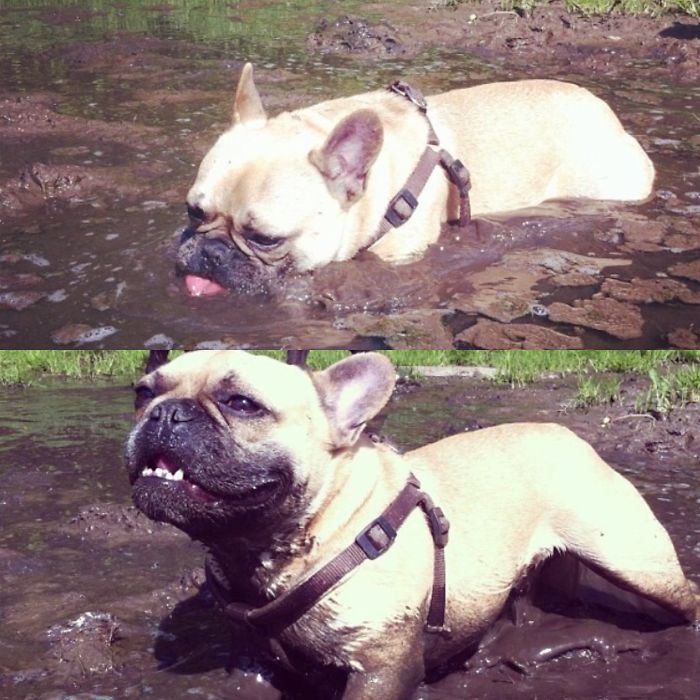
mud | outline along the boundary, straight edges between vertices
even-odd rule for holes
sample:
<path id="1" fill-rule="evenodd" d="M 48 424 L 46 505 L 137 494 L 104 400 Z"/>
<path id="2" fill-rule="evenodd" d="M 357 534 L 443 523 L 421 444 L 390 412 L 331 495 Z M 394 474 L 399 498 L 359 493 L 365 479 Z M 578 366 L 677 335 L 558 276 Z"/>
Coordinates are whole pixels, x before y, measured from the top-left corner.
<path id="1" fill-rule="evenodd" d="M 91 12 L 68 0 L 50 0 L 39 8 L 9 1 L 0 10 L 0 344 L 4 347 L 78 347 L 85 339 L 75 326 L 97 330 L 88 336 L 94 347 L 142 347 L 163 338 L 175 346 L 404 347 L 494 346 L 498 336 L 464 331 L 487 319 L 519 326 L 515 333 L 529 347 L 564 336 L 589 348 L 696 346 L 698 274 L 700 187 L 697 126 L 700 41 L 694 21 L 676 16 L 587 18 L 567 14 L 557 2 L 524 15 L 502 11 L 495 0 L 478 4 L 346 2 L 342 8 L 314 3 L 292 10 L 283 3 L 246 2 L 244 13 L 224 3 L 205 11 L 182 2 L 137 8 L 106 0 Z M 449 227 L 421 262 L 393 269 L 370 257 L 332 266 L 265 297 L 226 295 L 216 299 L 190 299 L 174 270 L 176 242 L 185 221 L 183 201 L 203 153 L 228 123 L 233 84 L 244 60 L 256 63 L 256 80 L 270 113 L 385 85 L 399 75 L 430 93 L 492 80 L 550 77 L 579 82 L 609 102 L 651 155 L 658 172 L 655 197 L 639 206 L 589 202 L 554 202 L 526 211 L 479 221 L 465 231 Z M 518 264 L 536 249 L 545 249 L 569 262 L 557 270 L 542 264 Z M 620 299 L 624 282 L 649 290 L 645 299 Z M 596 321 L 620 302 L 627 310 L 606 324 Z M 413 332 L 420 318 L 429 319 L 423 333 Z"/>
<path id="2" fill-rule="evenodd" d="M 456 336 L 455 340 L 468 346 L 486 349 L 580 349 L 584 346 L 581 338 L 557 332 L 551 329 L 531 324 L 507 323 L 500 323 L 483 319 L 479 319 L 476 324 L 467 328 Z"/>
<path id="3" fill-rule="evenodd" d="M 0 398 L 0 501 L 4 513 L 0 536 L 0 602 L 3 612 L 3 634 L 0 640 L 0 694 L 6 699 L 92 697 L 116 698 L 205 696 L 211 698 L 304 698 L 324 696 L 319 688 L 275 674 L 262 660 L 250 659 L 228 674 L 231 634 L 203 584 L 202 550 L 173 528 L 153 523 L 132 508 L 121 458 L 122 443 L 129 429 L 132 395 L 126 386 L 57 384 L 7 389 Z M 552 378 L 516 390 L 481 379 L 453 378 L 403 381 L 390 404 L 375 423 L 403 451 L 454 433 L 520 419 L 563 422 L 592 443 L 603 456 L 637 485 L 670 533 L 688 575 L 700 580 L 700 525 L 698 463 L 700 457 L 700 406 L 693 403 L 661 420 L 637 411 L 634 399 L 648 387 L 646 381 L 635 377 L 623 379 L 620 402 L 583 411 L 571 408 L 577 380 Z M 700 675 L 700 631 L 687 627 L 660 628 L 647 620 L 582 609 L 568 602 L 542 595 L 534 604 L 517 598 L 488 633 L 475 653 L 437 682 L 420 686 L 414 697 L 432 700 L 465 695 L 491 700 L 522 697 L 650 697 L 695 698 Z"/>
<path id="4" fill-rule="evenodd" d="M 642 333 L 643 320 L 640 310 L 635 306 L 617 301 L 611 298 L 597 297 L 592 299 L 576 300 L 573 305 L 556 302 L 549 307 L 549 318 L 556 321 L 607 331 L 611 335 L 623 340 L 641 337 Z"/>
<path id="5" fill-rule="evenodd" d="M 559 0 L 526 11 L 504 10 L 500 0 L 452 3 L 439 0 L 426 7 L 426 3 L 377 3 L 372 7 L 386 19 L 381 23 L 368 23 L 359 18 L 342 17 L 335 22 L 324 21 L 310 37 L 308 44 L 324 51 L 349 52 L 365 55 L 370 48 L 388 55 L 398 49 L 416 56 L 422 49 L 438 46 L 451 50 L 468 51 L 480 57 L 496 61 L 508 69 L 527 70 L 537 65 L 538 70 L 553 72 L 570 69 L 606 76 L 637 75 L 641 69 L 646 76 L 661 76 L 680 81 L 697 81 L 700 49 L 694 40 L 700 38 L 697 23 L 691 17 L 667 16 L 661 19 L 615 15 L 589 17 L 569 13 Z M 371 41 L 356 40 L 357 34 Z"/>
<path id="6" fill-rule="evenodd" d="M 697 344 L 700 339 L 700 335 L 695 333 L 692 327 L 690 328 L 681 328 L 669 334 L 668 339 L 670 344 L 675 347 L 685 349 L 693 349 L 697 347 Z"/>

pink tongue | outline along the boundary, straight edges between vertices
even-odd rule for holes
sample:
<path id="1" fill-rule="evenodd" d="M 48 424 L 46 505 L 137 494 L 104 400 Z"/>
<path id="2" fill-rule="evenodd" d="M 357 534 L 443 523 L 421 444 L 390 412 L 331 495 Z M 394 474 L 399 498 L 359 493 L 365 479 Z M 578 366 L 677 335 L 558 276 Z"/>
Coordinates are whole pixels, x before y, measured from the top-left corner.
<path id="1" fill-rule="evenodd" d="M 185 278 L 186 287 L 190 295 L 195 296 L 210 296 L 226 291 L 223 287 L 217 283 L 211 280 L 193 275 L 187 275 Z"/>

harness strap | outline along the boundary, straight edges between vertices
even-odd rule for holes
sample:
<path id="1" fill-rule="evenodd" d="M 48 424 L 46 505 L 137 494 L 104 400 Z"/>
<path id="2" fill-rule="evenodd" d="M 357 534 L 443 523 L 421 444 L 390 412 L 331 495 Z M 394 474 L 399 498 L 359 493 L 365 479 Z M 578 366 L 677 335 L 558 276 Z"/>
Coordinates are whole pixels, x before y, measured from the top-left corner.
<path id="1" fill-rule="evenodd" d="M 448 541 L 449 523 L 441 508 L 436 507 L 428 495 L 424 493 L 421 506 L 426 514 L 435 546 L 433 568 L 433 585 L 428 613 L 425 628 L 427 632 L 436 633 L 442 633 L 447 631 L 444 625 L 446 608 L 446 571 L 444 553 L 444 549 Z"/>
<path id="2" fill-rule="evenodd" d="M 237 622 L 242 623 L 267 636 L 272 637 L 294 623 L 307 612 L 334 586 L 352 570 L 367 559 L 374 559 L 385 553 L 393 543 L 399 528 L 417 505 L 425 511 L 435 545 L 434 578 L 426 627 L 427 632 L 445 632 L 444 622 L 446 601 L 444 547 L 447 542 L 448 522 L 440 508 L 435 507 L 428 495 L 420 490 L 420 484 L 412 474 L 405 487 L 383 513 L 360 532 L 353 542 L 340 553 L 299 585 L 263 606 L 258 608 L 232 600 L 212 570 L 210 562 L 206 563 L 207 582 L 215 598 L 225 614 Z"/>
<path id="3" fill-rule="evenodd" d="M 449 181 L 457 188 L 460 202 L 459 226 L 465 226 L 471 219 L 471 209 L 468 194 L 471 186 L 469 172 L 461 161 L 452 157 L 448 151 L 434 148 L 440 145 L 439 139 L 427 114 L 427 103 L 421 91 L 402 81 L 395 81 L 389 85 L 388 89 L 404 97 L 414 104 L 424 116 L 428 124 L 428 144 L 415 167 L 402 188 L 391 200 L 377 231 L 366 247 L 371 246 L 392 229 L 402 226 L 412 215 L 418 205 L 418 198 L 437 164 L 441 165 Z"/>
<path id="4" fill-rule="evenodd" d="M 416 166 L 408 178 L 403 187 L 391 200 L 373 240 L 373 243 L 394 228 L 402 226 L 412 215 L 418 204 L 418 198 L 434 169 L 440 160 L 440 153 L 428 145 L 424 151 Z"/>

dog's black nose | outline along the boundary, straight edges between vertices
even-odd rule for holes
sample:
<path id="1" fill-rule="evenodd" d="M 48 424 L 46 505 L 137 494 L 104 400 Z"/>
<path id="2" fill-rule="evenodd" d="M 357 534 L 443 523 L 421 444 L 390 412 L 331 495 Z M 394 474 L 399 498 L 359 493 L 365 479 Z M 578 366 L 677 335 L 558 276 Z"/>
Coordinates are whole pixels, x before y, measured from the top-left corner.
<path id="1" fill-rule="evenodd" d="M 189 422 L 193 421 L 196 417 L 199 410 L 195 402 L 188 399 L 170 399 L 162 402 L 154 407 L 149 414 L 149 420 L 170 425 Z"/>
<path id="2" fill-rule="evenodd" d="M 214 269 L 220 268 L 225 265 L 228 260 L 235 256 L 232 246 L 223 240 L 218 238 L 206 239 L 202 247 L 201 253 L 204 262 L 209 264 Z"/>
<path id="3" fill-rule="evenodd" d="M 199 224 L 203 222 L 205 218 L 205 213 L 202 208 L 196 205 L 191 205 L 187 202 L 187 212 L 188 216 L 193 223 Z"/>

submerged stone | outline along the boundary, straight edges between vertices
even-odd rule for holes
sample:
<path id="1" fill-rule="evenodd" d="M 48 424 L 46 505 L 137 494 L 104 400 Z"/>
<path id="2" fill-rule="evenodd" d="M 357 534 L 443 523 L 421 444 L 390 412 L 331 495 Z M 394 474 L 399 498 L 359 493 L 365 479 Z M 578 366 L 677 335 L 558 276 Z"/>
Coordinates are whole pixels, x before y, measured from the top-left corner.
<path id="1" fill-rule="evenodd" d="M 112 326 L 93 327 L 86 324 L 68 324 L 51 333 L 51 338 L 54 343 L 61 345 L 75 344 L 79 345 L 87 343 L 98 342 L 118 331 Z"/>
<path id="2" fill-rule="evenodd" d="M 677 263 L 669 268 L 669 273 L 695 281 L 700 282 L 700 257 L 699 259 L 686 263 Z"/>
<path id="3" fill-rule="evenodd" d="M 12 291 L 0 293 L 0 307 L 9 308 L 18 311 L 20 311 L 33 305 L 45 296 L 45 292 L 29 291 Z"/>
<path id="4" fill-rule="evenodd" d="M 550 321 L 566 323 L 602 331 L 614 337 L 625 340 L 641 337 L 644 320 L 638 307 L 607 297 L 597 297 L 592 299 L 576 300 L 573 306 L 564 303 L 556 302 L 549 306 Z"/>
<path id="5" fill-rule="evenodd" d="M 443 310 L 432 310 L 431 309 L 390 315 L 353 314 L 344 321 L 344 326 L 352 330 L 360 336 L 374 336 L 382 338 L 387 345 L 393 349 L 436 348 L 447 348 L 452 347 L 453 340 L 452 335 L 443 323 L 443 318 L 450 312 Z"/>
<path id="6" fill-rule="evenodd" d="M 503 324 L 481 318 L 476 324 L 466 329 L 456 336 L 455 340 L 464 342 L 481 349 L 575 349 L 583 347 L 583 342 L 581 338 L 564 334 L 543 326 L 521 323 Z"/>
<path id="7" fill-rule="evenodd" d="M 676 280 L 664 278 L 645 279 L 635 278 L 628 282 L 609 278 L 605 280 L 601 287 L 603 293 L 620 301 L 645 304 L 658 303 L 666 303 L 678 300 L 688 304 L 700 304 L 700 293 L 692 291 L 684 284 Z"/>
<path id="8" fill-rule="evenodd" d="M 667 339 L 672 346 L 683 349 L 696 349 L 700 348 L 700 335 L 695 332 L 693 328 L 678 328 L 668 334 Z"/>

